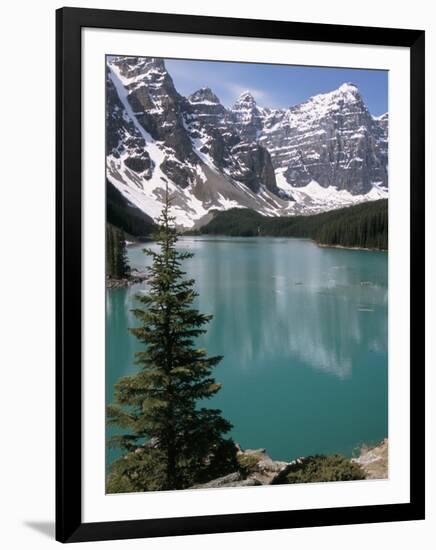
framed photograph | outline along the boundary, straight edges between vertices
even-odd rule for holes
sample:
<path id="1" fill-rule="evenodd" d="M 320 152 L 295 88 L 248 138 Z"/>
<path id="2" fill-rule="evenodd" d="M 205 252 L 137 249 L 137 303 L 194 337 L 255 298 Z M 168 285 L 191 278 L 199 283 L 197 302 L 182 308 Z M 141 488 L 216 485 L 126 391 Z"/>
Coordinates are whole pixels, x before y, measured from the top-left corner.
<path id="1" fill-rule="evenodd" d="M 68 542 L 424 519 L 424 31 L 65 8 L 57 10 L 57 539 Z"/>

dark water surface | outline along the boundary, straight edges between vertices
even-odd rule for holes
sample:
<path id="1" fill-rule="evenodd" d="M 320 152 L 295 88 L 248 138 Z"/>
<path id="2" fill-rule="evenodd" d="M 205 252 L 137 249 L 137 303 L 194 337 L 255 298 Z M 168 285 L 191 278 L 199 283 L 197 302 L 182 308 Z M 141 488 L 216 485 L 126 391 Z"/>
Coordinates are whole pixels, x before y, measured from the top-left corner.
<path id="1" fill-rule="evenodd" d="M 388 262 L 386 253 L 326 248 L 320 248 L 308 240 L 272 238 L 185 237 L 180 240 L 179 248 L 196 253 L 185 265 L 188 276 L 196 278 L 197 304 L 201 312 L 214 314 L 207 333 L 198 342 L 212 355 L 225 355 L 215 371 L 215 377 L 224 387 L 210 402 L 211 406 L 221 408 L 225 417 L 235 425 L 231 435 L 244 448 L 265 448 L 274 459 L 290 460 L 296 457 L 319 453 L 326 454 L 339 452 L 349 456 L 360 444 L 376 442 L 387 436 L 388 324 Z M 134 304 L 134 296 L 146 288 L 144 284 L 126 289 L 107 289 L 107 367 L 106 386 L 108 403 L 112 400 L 114 384 L 121 376 L 135 372 L 133 353 L 141 347 L 127 329 L 137 323 L 129 310 Z M 151 261 L 136 244 L 128 248 L 131 265 L 142 270 Z M 109 462 L 117 455 L 113 450 L 108 453 Z"/>

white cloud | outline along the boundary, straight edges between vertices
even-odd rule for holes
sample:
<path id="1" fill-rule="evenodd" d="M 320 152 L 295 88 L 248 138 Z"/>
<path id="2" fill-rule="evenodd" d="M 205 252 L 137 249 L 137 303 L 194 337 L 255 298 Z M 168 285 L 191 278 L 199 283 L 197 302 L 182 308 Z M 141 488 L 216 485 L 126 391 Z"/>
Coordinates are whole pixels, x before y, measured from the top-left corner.
<path id="1" fill-rule="evenodd" d="M 227 89 L 229 93 L 233 95 L 236 100 L 239 95 L 243 92 L 249 90 L 257 102 L 263 106 L 269 107 L 274 106 L 275 102 L 274 99 L 269 91 L 260 89 L 261 88 L 255 88 L 249 85 L 240 83 L 225 82 L 220 84 Z"/>

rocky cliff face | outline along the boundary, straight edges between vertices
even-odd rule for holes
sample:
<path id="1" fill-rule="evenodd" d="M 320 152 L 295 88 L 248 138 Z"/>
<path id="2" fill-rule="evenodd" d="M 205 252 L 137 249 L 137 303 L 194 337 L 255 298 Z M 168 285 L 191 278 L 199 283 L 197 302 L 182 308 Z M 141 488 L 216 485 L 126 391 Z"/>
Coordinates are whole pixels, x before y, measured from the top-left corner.
<path id="1" fill-rule="evenodd" d="M 272 192 L 278 194 L 274 170 L 268 150 L 258 143 L 256 137 L 256 128 L 260 120 L 245 122 L 244 118 L 243 103 L 237 102 L 233 110 L 229 112 L 220 102 L 216 95 L 208 88 L 202 88 L 190 96 L 184 106 L 184 117 L 188 133 L 202 155 L 208 155 L 213 164 L 225 174 L 234 180 L 243 183 L 254 193 L 258 193 L 263 185 Z M 250 97 L 254 104 L 254 99 Z"/>
<path id="2" fill-rule="evenodd" d="M 352 84 L 344 84 L 331 93 L 318 95 L 301 104 L 284 111 L 273 111 L 265 118 L 263 130 L 258 140 L 270 151 L 276 169 L 280 169 L 287 183 L 292 187 L 304 187 L 313 180 L 325 188 L 332 186 L 346 190 L 355 195 L 363 194 L 371 191 L 373 184 L 387 188 L 387 115 L 378 119 L 371 116 L 356 86 Z"/>
<path id="3" fill-rule="evenodd" d="M 154 218 L 158 216 L 166 185 L 174 197 L 174 207 L 177 223 L 186 227 L 206 221 L 211 210 L 238 206 L 252 208 L 266 215 L 287 215 L 300 212 L 310 213 L 385 196 L 387 191 L 387 115 L 377 118 L 371 116 L 355 86 L 346 83 L 332 93 L 315 96 L 304 103 L 287 109 L 275 110 L 259 107 L 250 92 L 243 92 L 230 110 L 225 108 L 210 88 L 204 87 L 185 98 L 178 93 L 162 59 L 133 57 L 111 57 L 107 65 L 107 175 L 109 183 L 113 185 L 133 204 Z"/>

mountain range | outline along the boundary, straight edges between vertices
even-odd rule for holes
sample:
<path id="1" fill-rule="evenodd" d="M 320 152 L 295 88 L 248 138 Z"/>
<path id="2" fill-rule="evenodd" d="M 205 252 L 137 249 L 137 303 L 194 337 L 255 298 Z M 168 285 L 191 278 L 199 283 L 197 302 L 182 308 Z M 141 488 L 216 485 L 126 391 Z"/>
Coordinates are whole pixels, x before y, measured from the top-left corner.
<path id="1" fill-rule="evenodd" d="M 167 186 L 173 198 L 173 212 L 177 226 L 188 228 L 197 227 L 210 221 L 213 211 L 241 207 L 249 208 L 267 216 L 284 216 L 316 213 L 370 200 L 386 198 L 388 194 L 388 114 L 377 117 L 371 115 L 357 87 L 350 83 L 344 83 L 336 90 L 314 96 L 300 104 L 284 109 L 275 109 L 259 106 L 250 91 L 243 92 L 231 108 L 226 108 L 210 88 L 203 87 L 186 98 L 178 92 L 162 58 L 112 56 L 107 58 L 106 111 L 107 184 L 119 193 L 129 207 L 138 209 L 155 220 L 160 213 Z"/>

